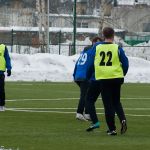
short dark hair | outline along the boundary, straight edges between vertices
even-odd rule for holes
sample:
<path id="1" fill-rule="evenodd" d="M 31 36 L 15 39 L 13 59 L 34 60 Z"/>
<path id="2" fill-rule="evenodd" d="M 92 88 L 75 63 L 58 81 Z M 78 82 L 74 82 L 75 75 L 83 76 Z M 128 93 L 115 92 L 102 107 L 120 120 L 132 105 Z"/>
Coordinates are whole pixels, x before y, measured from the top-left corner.
<path id="1" fill-rule="evenodd" d="M 110 27 L 105 27 L 103 30 L 103 34 L 104 38 L 109 39 L 109 38 L 113 38 L 115 33 L 114 29 Z"/>
<path id="2" fill-rule="evenodd" d="M 103 40 L 103 39 L 99 37 L 94 37 L 92 40 L 92 44 L 100 41 L 101 43 Z"/>

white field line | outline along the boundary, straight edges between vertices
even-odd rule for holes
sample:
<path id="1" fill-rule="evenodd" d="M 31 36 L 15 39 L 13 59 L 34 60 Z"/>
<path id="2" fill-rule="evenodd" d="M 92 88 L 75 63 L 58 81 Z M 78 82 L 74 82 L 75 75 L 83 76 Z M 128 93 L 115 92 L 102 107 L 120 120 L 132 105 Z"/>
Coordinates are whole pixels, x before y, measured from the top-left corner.
<path id="1" fill-rule="evenodd" d="M 80 98 L 61 98 L 47 99 L 34 99 L 30 98 L 32 99 L 14 99 L 6 100 L 7 102 L 18 101 L 55 101 L 68 100 L 72 100 L 70 99 L 74 100 L 78 99 Z M 123 99 L 131 100 L 129 99 L 134 100 L 141 100 L 139 99 L 143 100 L 141 99 L 146 100 L 150 100 L 150 97 L 140 97 L 142 98 L 138 97 L 137 98 L 135 97 L 133 98 L 120 98 Z M 102 98 L 97 98 L 100 99 Z"/>
<path id="2" fill-rule="evenodd" d="M 47 99 L 34 99 L 30 98 L 32 99 L 17 99 L 5 100 L 9 102 L 16 101 L 55 101 L 68 100 L 75 99 L 75 100 L 80 98 L 61 98 Z"/>
<path id="3" fill-rule="evenodd" d="M 30 86 L 34 84 L 31 83 L 24 83 L 20 84 L 15 84 L 17 85 L 21 86 L 20 85 L 22 86 L 26 85 L 24 86 Z"/>
<path id="4" fill-rule="evenodd" d="M 43 111 L 39 110 L 41 111 L 35 110 L 25 110 L 27 109 L 22 110 L 12 109 L 8 109 L 6 110 L 12 111 L 25 112 L 36 112 L 34 113 L 38 112 L 42 113 L 40 112 L 44 113 L 48 113 L 46 112 L 53 113 L 66 114 L 74 114 L 77 112 L 70 112 L 56 111 Z M 126 114 L 126 116 L 137 117 L 150 117 L 150 115 L 145 115 L 131 114 Z M 104 113 L 96 113 L 99 114 L 104 115 Z"/>
<path id="5" fill-rule="evenodd" d="M 70 108 L 59 108 L 61 107 L 57 108 L 22 108 L 24 107 L 20 108 L 19 107 L 17 108 L 7 108 L 7 110 L 11 109 L 20 110 L 75 110 L 78 108 L 72 108 L 74 107 Z M 146 110 L 150 110 L 150 108 L 124 108 L 124 110 L 140 110 L 141 112 L 141 110 L 145 111 Z M 98 110 L 104 110 L 104 108 L 95 108 Z"/>

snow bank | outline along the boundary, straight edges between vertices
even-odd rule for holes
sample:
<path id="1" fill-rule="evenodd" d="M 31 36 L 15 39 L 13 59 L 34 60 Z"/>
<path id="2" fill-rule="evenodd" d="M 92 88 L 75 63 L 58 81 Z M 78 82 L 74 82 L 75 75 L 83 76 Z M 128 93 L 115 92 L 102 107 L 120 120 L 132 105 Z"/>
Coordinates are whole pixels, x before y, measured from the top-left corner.
<path id="1" fill-rule="evenodd" d="M 12 71 L 12 76 L 8 78 L 7 76 L 6 79 L 8 81 L 45 81 L 64 82 L 68 82 L 73 81 L 72 75 L 73 73 L 75 63 L 79 56 L 80 55 L 69 56 L 65 56 L 53 54 L 35 54 L 31 55 L 25 54 L 17 54 L 14 53 L 10 54 L 12 61 L 13 70 Z M 150 83 L 150 61 L 147 61 L 143 59 L 134 57 L 129 57 L 130 66 L 129 71 L 126 77 L 125 78 L 125 82 L 131 82 L 133 83 L 138 82 L 143 83 L 141 82 Z"/>
<path id="2" fill-rule="evenodd" d="M 13 69 L 12 71 L 12 75 L 9 79 L 8 77 L 7 80 L 12 81 L 72 81 L 72 75 L 74 63 L 73 60 L 66 56 L 62 56 L 53 54 L 36 54 L 32 55 L 22 54 L 13 54 L 15 53 L 11 54 L 12 64 Z"/>
<path id="3" fill-rule="evenodd" d="M 140 58 L 134 57 L 129 57 L 129 63 L 130 65 L 128 73 L 126 77 L 125 78 L 125 82 L 138 83 L 150 83 L 150 61 L 145 60 Z"/>

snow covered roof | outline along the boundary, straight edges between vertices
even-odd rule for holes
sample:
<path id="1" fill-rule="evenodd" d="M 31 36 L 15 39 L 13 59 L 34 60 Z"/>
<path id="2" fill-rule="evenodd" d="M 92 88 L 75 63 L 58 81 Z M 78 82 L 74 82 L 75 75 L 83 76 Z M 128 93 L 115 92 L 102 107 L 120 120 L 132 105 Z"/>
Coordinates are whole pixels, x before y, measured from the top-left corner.
<path id="1" fill-rule="evenodd" d="M 73 18 L 73 14 L 54 14 L 50 13 L 49 16 L 52 17 L 60 17 L 69 18 Z M 101 16 L 95 15 L 77 15 L 78 18 L 99 18 Z"/>
<path id="2" fill-rule="evenodd" d="M 150 0 L 137 0 L 137 2 L 134 1 L 136 0 L 118 0 L 118 4 L 121 5 L 128 5 L 141 4 L 146 4 L 150 5 Z"/>
<path id="3" fill-rule="evenodd" d="M 15 31 L 39 31 L 39 27 L 28 27 L 16 26 L 12 27 L 14 26 L 10 27 L 0 27 L 0 31 L 11 31 L 13 29 Z M 80 33 L 93 33 L 97 34 L 98 32 L 98 28 L 77 28 L 77 32 Z M 69 32 L 73 32 L 73 28 L 68 28 L 54 27 L 50 27 L 49 30 L 51 32 L 59 32 L 59 31 L 68 33 Z M 120 29 L 115 29 L 115 32 L 122 32 L 126 30 Z"/>
<path id="4" fill-rule="evenodd" d="M 77 0 L 77 2 L 87 2 L 87 0 Z"/>

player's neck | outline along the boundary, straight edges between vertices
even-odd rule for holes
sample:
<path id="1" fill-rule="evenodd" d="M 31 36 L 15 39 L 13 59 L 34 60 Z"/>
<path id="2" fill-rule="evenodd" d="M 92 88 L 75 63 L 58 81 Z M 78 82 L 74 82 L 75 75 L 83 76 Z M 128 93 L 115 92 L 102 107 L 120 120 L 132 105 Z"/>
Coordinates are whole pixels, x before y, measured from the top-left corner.
<path id="1" fill-rule="evenodd" d="M 105 39 L 105 42 L 112 43 L 113 43 L 113 39 Z"/>

